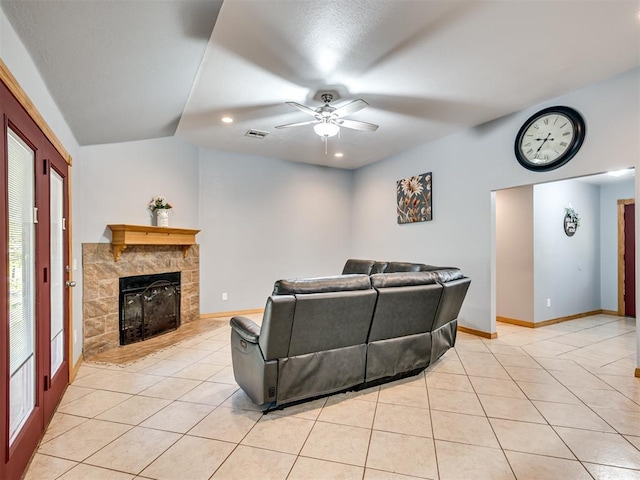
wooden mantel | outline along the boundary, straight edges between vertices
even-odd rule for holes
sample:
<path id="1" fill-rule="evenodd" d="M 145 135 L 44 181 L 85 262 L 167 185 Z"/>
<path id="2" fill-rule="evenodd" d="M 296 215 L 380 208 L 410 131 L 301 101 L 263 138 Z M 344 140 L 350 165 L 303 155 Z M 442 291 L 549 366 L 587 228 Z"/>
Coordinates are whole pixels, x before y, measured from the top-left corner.
<path id="1" fill-rule="evenodd" d="M 108 225 L 112 232 L 112 244 L 114 257 L 114 261 L 119 261 L 122 252 L 130 245 L 173 245 L 182 246 L 183 252 L 183 257 L 186 257 L 188 251 L 191 246 L 196 244 L 195 236 L 200 230 L 177 228 L 134 225 L 118 224 L 116 225 Z"/>

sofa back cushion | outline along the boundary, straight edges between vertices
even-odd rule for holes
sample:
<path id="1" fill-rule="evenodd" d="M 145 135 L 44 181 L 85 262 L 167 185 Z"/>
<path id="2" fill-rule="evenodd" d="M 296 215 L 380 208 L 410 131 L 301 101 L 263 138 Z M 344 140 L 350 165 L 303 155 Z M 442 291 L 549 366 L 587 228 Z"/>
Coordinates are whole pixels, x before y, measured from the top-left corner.
<path id="1" fill-rule="evenodd" d="M 438 275 L 434 272 L 396 272 L 394 273 L 388 273 L 374 274 L 370 277 L 372 286 L 375 288 L 382 288 L 406 286 L 433 284 L 438 283 L 439 279 Z"/>
<path id="2" fill-rule="evenodd" d="M 409 272 L 418 272 L 426 265 L 418 263 L 400 262 L 388 262 L 384 273 Z"/>
<path id="3" fill-rule="evenodd" d="M 286 356 L 288 351 L 295 308 L 295 296 L 291 295 L 280 295 L 278 296 L 271 296 L 267 299 L 260 332 L 259 340 L 259 344 L 265 360 L 274 360 Z"/>
<path id="4" fill-rule="evenodd" d="M 439 306 L 433 328 L 434 330 L 457 318 L 471 282 L 470 278 L 465 277 L 458 279 L 443 283 L 443 290 L 442 299 Z"/>
<path id="5" fill-rule="evenodd" d="M 354 274 L 363 274 L 370 275 L 372 272 L 372 267 L 376 262 L 372 260 L 348 259 L 346 262 L 342 272 L 343 275 Z"/>
<path id="6" fill-rule="evenodd" d="M 435 273 L 439 278 L 439 282 L 444 283 L 459 279 L 464 278 L 464 274 L 460 270 L 459 268 L 453 267 L 442 267 L 430 265 L 424 265 L 421 269 L 421 271 L 426 271 Z"/>
<path id="7" fill-rule="evenodd" d="M 376 261 L 373 266 L 371 272 L 371 274 L 383 273 L 387 270 L 388 262 L 382 261 Z"/>
<path id="8" fill-rule="evenodd" d="M 437 282 L 437 277 L 429 272 L 405 273 L 399 273 L 372 275 L 372 283 L 378 291 L 378 297 L 368 340 L 370 342 L 429 332 L 432 330 L 443 289 L 442 285 Z"/>
<path id="9" fill-rule="evenodd" d="M 364 290 L 371 289 L 370 277 L 366 274 L 355 274 L 353 275 L 342 275 L 323 277 L 296 279 L 285 279 L 276 281 L 274 285 L 273 295 L 288 295 L 318 293 L 336 292 L 358 290 Z"/>
<path id="10" fill-rule="evenodd" d="M 366 343 L 367 337 L 370 327 L 377 296 L 376 291 L 372 289 L 323 293 L 296 294 L 296 303 L 289 347 L 288 357 L 352 346 Z"/>

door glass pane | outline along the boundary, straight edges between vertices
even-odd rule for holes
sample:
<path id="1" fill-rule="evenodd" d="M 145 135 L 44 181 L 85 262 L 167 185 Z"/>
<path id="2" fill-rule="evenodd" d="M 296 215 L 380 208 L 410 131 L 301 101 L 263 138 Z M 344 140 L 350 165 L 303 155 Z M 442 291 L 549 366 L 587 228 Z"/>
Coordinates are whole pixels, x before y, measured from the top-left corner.
<path id="1" fill-rule="evenodd" d="M 64 323 L 64 297 L 65 293 L 64 278 L 64 260 L 63 237 L 64 233 L 63 208 L 63 189 L 64 183 L 62 178 L 55 170 L 51 169 L 50 198 L 50 216 L 51 280 L 51 341 L 50 374 L 52 378 L 62 364 L 64 343 L 63 327 Z"/>
<path id="2" fill-rule="evenodd" d="M 8 164 L 8 232 L 9 236 L 8 251 L 9 302 L 10 400 L 9 410 L 10 422 L 10 444 L 14 440 L 35 405 L 35 245 L 34 206 L 34 151 L 13 132 L 9 128 L 7 136 Z"/>

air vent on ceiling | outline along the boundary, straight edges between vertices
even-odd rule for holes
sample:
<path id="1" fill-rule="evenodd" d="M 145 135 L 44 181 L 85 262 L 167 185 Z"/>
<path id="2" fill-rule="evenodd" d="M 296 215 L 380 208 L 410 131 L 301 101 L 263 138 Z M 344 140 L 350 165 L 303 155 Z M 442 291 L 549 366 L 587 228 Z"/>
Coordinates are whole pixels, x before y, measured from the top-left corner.
<path id="1" fill-rule="evenodd" d="M 269 134 L 269 132 L 252 129 L 249 129 L 245 134 L 245 136 L 253 138 L 263 139 L 264 138 Z"/>

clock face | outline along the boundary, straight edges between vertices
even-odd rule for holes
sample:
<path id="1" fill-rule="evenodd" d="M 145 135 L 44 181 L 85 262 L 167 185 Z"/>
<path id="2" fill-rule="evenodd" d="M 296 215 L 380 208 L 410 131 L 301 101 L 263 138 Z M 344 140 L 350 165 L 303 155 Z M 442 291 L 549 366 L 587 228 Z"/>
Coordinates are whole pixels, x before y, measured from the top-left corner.
<path id="1" fill-rule="evenodd" d="M 518 161 L 527 169 L 540 171 L 558 168 L 572 158 L 580 147 L 584 138 L 584 121 L 578 112 L 567 107 L 552 107 L 541 111 L 534 115 L 523 125 L 516 139 L 515 151 Z"/>

